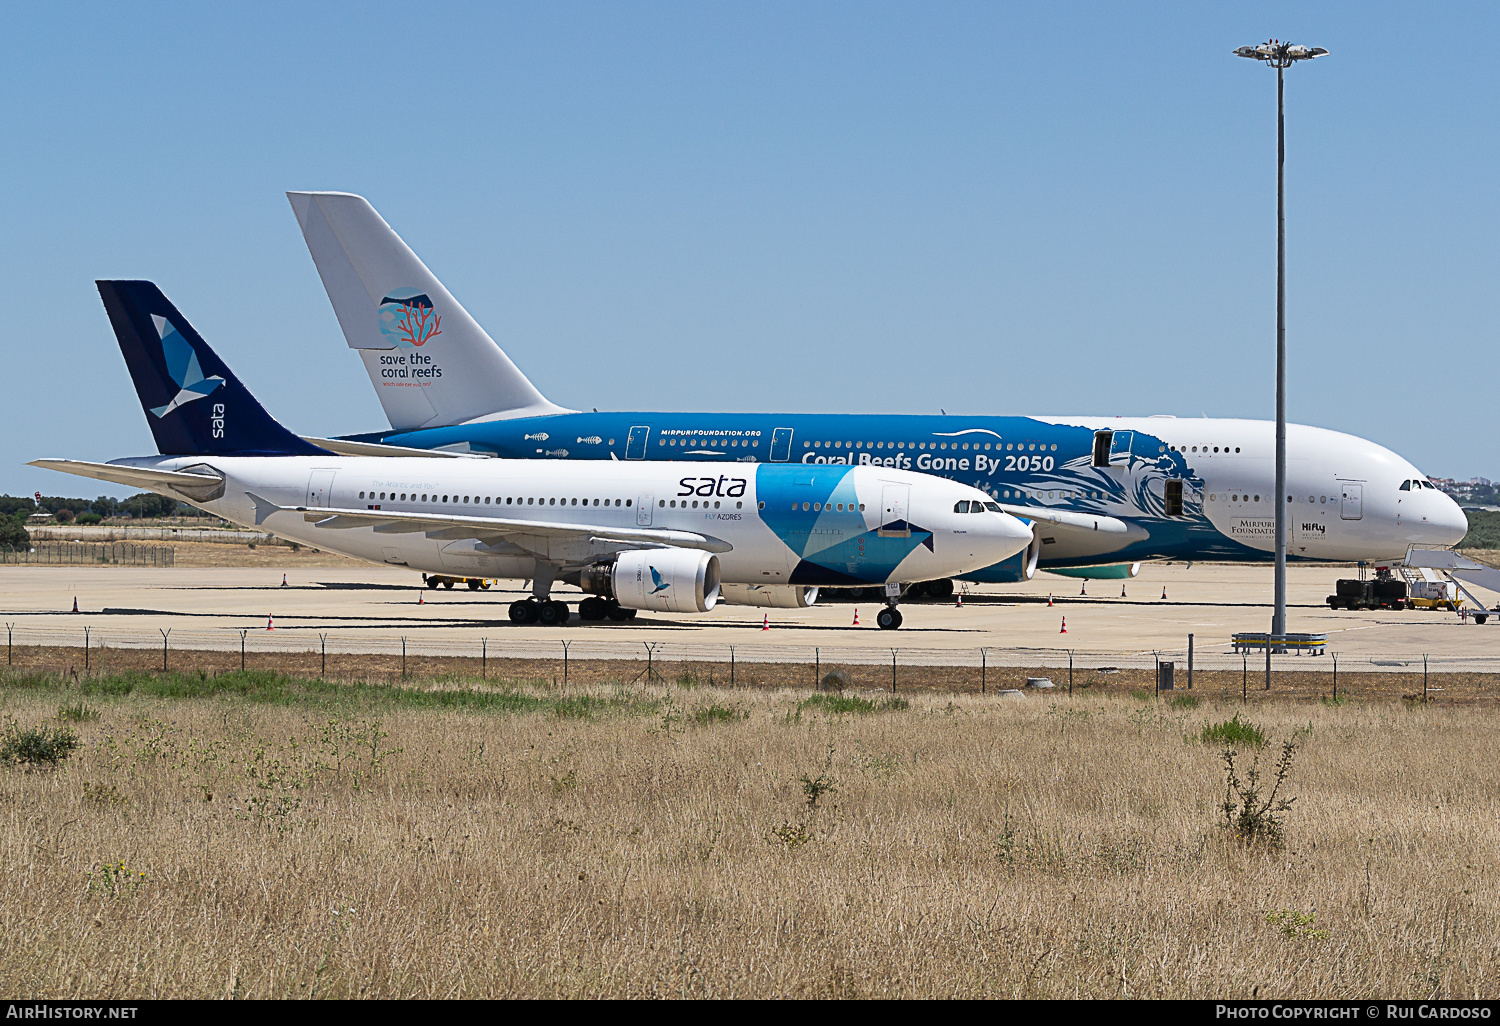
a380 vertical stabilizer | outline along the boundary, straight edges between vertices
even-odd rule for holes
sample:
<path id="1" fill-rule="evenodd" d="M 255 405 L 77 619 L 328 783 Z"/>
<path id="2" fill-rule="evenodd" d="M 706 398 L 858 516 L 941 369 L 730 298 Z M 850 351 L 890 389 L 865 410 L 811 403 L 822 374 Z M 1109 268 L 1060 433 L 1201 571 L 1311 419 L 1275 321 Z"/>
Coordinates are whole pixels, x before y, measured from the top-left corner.
<path id="1" fill-rule="evenodd" d="M 392 428 L 399 430 L 455 425 L 482 419 L 504 419 L 569 412 L 546 399 L 365 199 L 353 194 L 329 192 L 288 192 L 289 199 L 349 346 L 361 354 Z"/>

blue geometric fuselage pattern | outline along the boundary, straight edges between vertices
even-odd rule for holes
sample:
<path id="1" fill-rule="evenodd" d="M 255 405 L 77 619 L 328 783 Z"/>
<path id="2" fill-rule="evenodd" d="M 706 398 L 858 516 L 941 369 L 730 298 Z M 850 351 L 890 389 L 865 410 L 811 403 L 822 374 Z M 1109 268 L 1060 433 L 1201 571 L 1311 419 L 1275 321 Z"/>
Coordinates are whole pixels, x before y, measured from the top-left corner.
<path id="1" fill-rule="evenodd" d="M 1107 469 L 1093 466 L 1094 428 L 1022 416 L 971 416 L 609 412 L 562 414 L 405 431 L 388 431 L 349 436 L 354 440 L 424 448 L 467 445 L 471 450 L 511 458 L 678 460 L 717 463 L 797 463 L 819 471 L 843 466 L 877 464 L 942 476 L 983 490 L 1002 502 L 1113 516 L 1144 528 L 1148 535 L 1100 556 L 1055 557 L 1043 547 L 1038 564 L 1042 569 L 1175 558 L 1259 562 L 1273 556 L 1222 534 L 1204 515 L 1201 504 L 1188 503 L 1180 515 L 1167 515 L 1165 481 L 1181 479 L 1189 495 L 1203 484 L 1182 455 L 1148 432 L 1136 429 Z M 902 554 L 888 543 L 907 539 L 865 538 L 863 553 L 849 536 L 823 533 L 796 537 L 790 544 L 808 566 L 803 574 L 825 573 L 834 578 L 862 559 L 894 564 Z M 963 576 L 970 581 L 1002 583 L 1018 580 L 1020 557 Z M 825 527 L 820 521 L 813 531 L 834 531 L 838 526 L 836 512 Z M 836 485 L 829 480 L 825 497 L 813 501 L 827 502 Z"/>
<path id="2" fill-rule="evenodd" d="M 775 465 L 757 467 L 757 499 L 764 504 L 760 519 L 799 557 L 788 577 L 789 584 L 828 586 L 864 584 L 889 580 L 899 564 L 918 546 L 932 547 L 932 533 L 915 525 L 900 525 L 909 528 L 909 536 L 882 536 L 879 530 L 868 530 L 864 513 L 860 512 L 849 465 L 811 465 L 795 475 L 759 473 Z M 809 520 L 806 508 L 821 510 Z"/>

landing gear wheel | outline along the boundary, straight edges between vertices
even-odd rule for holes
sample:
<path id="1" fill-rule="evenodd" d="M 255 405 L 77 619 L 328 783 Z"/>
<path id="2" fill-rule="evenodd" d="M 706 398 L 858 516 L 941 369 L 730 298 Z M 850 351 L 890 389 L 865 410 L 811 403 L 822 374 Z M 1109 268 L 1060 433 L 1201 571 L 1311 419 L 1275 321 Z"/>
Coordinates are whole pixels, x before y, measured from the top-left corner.
<path id="1" fill-rule="evenodd" d="M 425 586 L 429 589 L 436 589 L 441 584 L 441 578 L 436 576 L 432 576 L 425 579 Z"/>
<path id="2" fill-rule="evenodd" d="M 570 612 L 566 603 L 559 601 L 548 601 L 539 603 L 538 616 L 541 623 L 548 626 L 558 626 L 565 625 L 569 618 Z"/>
<path id="3" fill-rule="evenodd" d="M 455 581 L 451 578 L 444 578 L 442 582 L 443 587 L 447 589 L 453 589 Z"/>
<path id="4" fill-rule="evenodd" d="M 891 630 L 898 629 L 903 621 L 902 615 L 896 608 L 886 607 L 877 614 L 876 621 L 880 629 Z"/>
<path id="5" fill-rule="evenodd" d="M 489 590 L 491 586 L 491 582 L 487 580 L 480 580 L 479 587 L 484 590 Z"/>
<path id="6" fill-rule="evenodd" d="M 512 622 L 519 625 L 527 625 L 535 622 L 538 617 L 537 603 L 529 600 L 521 600 L 511 604 L 509 611 L 509 617 Z"/>
<path id="7" fill-rule="evenodd" d="M 624 622 L 634 619 L 637 611 L 620 606 L 616 603 L 612 603 L 607 613 L 608 619 L 614 622 Z"/>
<path id="8" fill-rule="evenodd" d="M 481 581 L 477 579 L 468 579 L 466 583 L 469 589 L 475 591 L 479 590 L 482 585 Z"/>
<path id="9" fill-rule="evenodd" d="M 609 609 L 608 604 L 605 600 L 597 596 L 592 596 L 581 601 L 578 607 L 578 612 L 581 619 L 585 621 L 598 621 L 604 619 L 608 614 Z"/>

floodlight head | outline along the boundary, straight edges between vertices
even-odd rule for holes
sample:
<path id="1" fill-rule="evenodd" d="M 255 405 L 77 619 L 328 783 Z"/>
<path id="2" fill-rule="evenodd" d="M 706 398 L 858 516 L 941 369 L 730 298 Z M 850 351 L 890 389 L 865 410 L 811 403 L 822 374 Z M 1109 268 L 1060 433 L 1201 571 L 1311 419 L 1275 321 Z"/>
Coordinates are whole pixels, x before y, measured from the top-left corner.
<path id="1" fill-rule="evenodd" d="M 1296 61 L 1307 60 L 1328 54 L 1326 49 L 1319 47 L 1310 47 L 1300 44 L 1289 44 L 1275 40 L 1271 40 L 1266 43 L 1255 46 L 1243 46 L 1232 52 L 1237 56 L 1264 61 L 1267 65 L 1279 68 L 1286 68 Z"/>

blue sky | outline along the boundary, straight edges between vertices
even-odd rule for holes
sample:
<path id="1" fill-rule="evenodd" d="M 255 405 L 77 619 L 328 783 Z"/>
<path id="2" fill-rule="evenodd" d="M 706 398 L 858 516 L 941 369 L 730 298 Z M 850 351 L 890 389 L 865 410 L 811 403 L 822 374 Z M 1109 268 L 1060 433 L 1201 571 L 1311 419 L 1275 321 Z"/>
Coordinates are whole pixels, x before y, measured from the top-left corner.
<path id="1" fill-rule="evenodd" d="M 283 191 L 332 188 L 364 194 L 553 401 L 576 408 L 1273 416 L 1275 241 L 1275 73 L 1230 53 L 1273 34 L 1333 51 L 1288 73 L 1289 414 L 1292 418 L 1385 443 L 1433 475 L 1500 477 L 1489 410 L 1500 364 L 1496 351 L 1497 65 L 1500 7 L 1478 4 L 610 4 L 10 5 L 0 91 L 7 112 L 0 206 L 0 266 L 13 296 L 4 356 L 9 459 L 0 465 L 0 491 L 68 494 L 105 488 L 23 466 L 40 455 L 103 459 L 155 451 L 92 281 L 113 276 L 155 279 L 274 415 L 298 432 L 327 434 L 379 429 L 385 422 L 357 357 L 346 348 Z"/>

